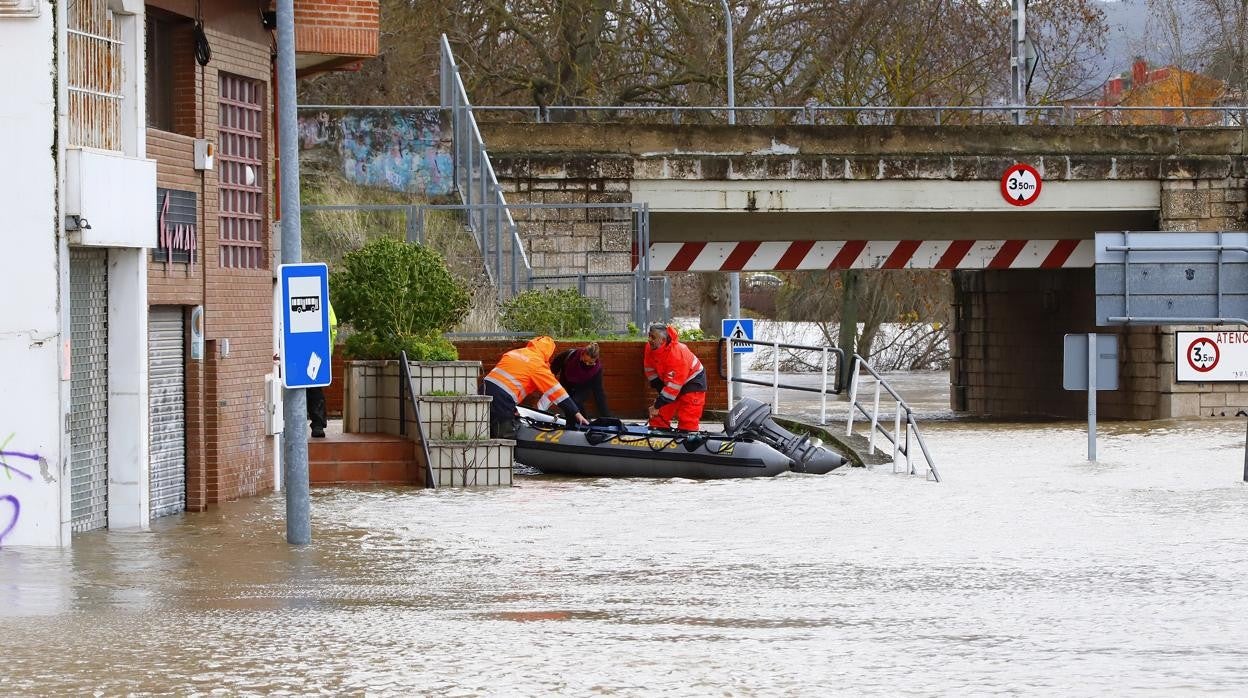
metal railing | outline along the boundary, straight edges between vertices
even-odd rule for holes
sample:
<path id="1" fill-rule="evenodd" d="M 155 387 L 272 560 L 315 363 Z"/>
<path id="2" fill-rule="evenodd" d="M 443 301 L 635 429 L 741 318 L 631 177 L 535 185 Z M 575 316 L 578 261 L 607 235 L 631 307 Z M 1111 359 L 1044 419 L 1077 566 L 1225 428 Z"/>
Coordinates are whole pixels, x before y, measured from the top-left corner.
<path id="1" fill-rule="evenodd" d="M 941 478 L 923 439 L 911 408 L 880 374 L 875 371 L 860 355 L 854 353 L 846 433 L 847 437 L 854 434 L 855 412 L 860 412 L 870 423 L 867 439 L 869 452 L 876 450 L 876 434 L 881 435 L 892 444 L 893 472 L 897 472 L 900 457 L 904 456 L 907 474 L 913 475 L 917 472 L 914 466 L 912 436 L 920 448 L 928 470 L 927 476 L 940 483 Z M 881 390 L 894 400 L 893 419 L 893 429 L 891 433 L 880 423 L 880 410 Z M 870 380 L 874 381 L 873 397 L 869 410 L 859 400 L 864 370 Z M 887 451 L 879 449 L 881 454 L 888 455 Z"/>
<path id="2" fill-rule="evenodd" d="M 584 273 L 578 274 L 535 275 L 529 278 L 528 289 L 555 288 L 575 288 L 582 296 L 601 300 L 607 313 L 614 319 L 613 328 L 617 331 L 625 330 L 627 324 L 632 323 L 638 328 L 644 329 L 650 322 L 665 322 L 671 319 L 671 300 L 670 279 L 666 276 L 651 276 L 648 283 L 640 283 L 641 273 Z"/>
<path id="3" fill-rule="evenodd" d="M 772 412 L 779 413 L 780 389 L 821 394 L 820 425 L 827 425 L 827 394 L 839 394 L 842 389 L 838 381 L 839 368 L 844 362 L 844 351 L 838 347 L 826 346 L 813 346 L 737 339 L 721 338 L 719 354 L 719 375 L 726 381 L 729 407 L 734 405 L 734 383 L 772 387 Z M 780 382 L 780 352 L 783 349 L 820 353 L 821 387 L 817 388 Z M 745 378 L 733 375 L 731 356 L 737 346 L 757 346 L 772 348 L 772 378 L 771 382 Z M 829 372 L 832 376 L 829 390 Z"/>
<path id="4" fill-rule="evenodd" d="M 401 379 L 399 389 L 399 425 L 400 435 L 406 436 L 406 415 L 405 408 L 408 403 L 405 399 L 405 394 L 409 398 L 416 426 L 417 434 L 425 464 L 425 488 L 430 489 L 437 489 L 437 482 L 432 467 L 432 462 L 426 434 L 421 419 L 418 395 L 413 380 L 405 351 L 401 351 Z"/>
<path id="5" fill-rule="evenodd" d="M 961 105 L 886 106 L 866 105 L 812 105 L 802 106 L 738 106 L 732 109 L 738 125 L 960 125 L 1015 125 L 1013 115 L 1020 107 L 1005 105 L 965 106 Z M 1097 105 L 1033 105 L 1020 108 L 1026 115 L 1025 125 L 1165 125 L 1219 127 L 1242 127 L 1248 124 L 1248 106 L 1119 106 Z M 580 106 L 470 105 L 473 114 L 491 122 L 550 123 L 636 122 L 649 123 L 660 121 L 676 124 L 727 123 L 729 108 L 724 106 L 677 106 L 655 105 Z M 453 108 L 449 106 L 411 106 L 300 105 L 300 109 L 343 109 L 376 110 Z"/>
<path id="6" fill-rule="evenodd" d="M 476 117 L 446 35 L 442 35 L 440 76 L 441 108 L 451 110 L 453 177 L 463 204 L 443 208 L 463 210 L 469 227 L 476 235 L 500 303 L 528 287 L 533 276 L 533 266 L 525 252 L 513 211 L 519 209 L 628 209 L 633 228 L 632 248 L 639 251 L 633 292 L 635 321 L 642 327 L 649 321 L 649 212 L 647 204 L 508 204 L 481 136 Z M 491 107 L 492 110 L 517 111 L 510 107 Z M 510 265 L 503 265 L 504 256 L 510 259 Z M 539 109 L 537 119 L 543 117 Z"/>
<path id="7" fill-rule="evenodd" d="M 649 255 L 634 256 L 637 249 L 649 249 L 649 213 L 647 204 L 506 204 L 507 210 L 516 212 L 522 219 L 517 225 L 524 224 L 529 217 L 542 217 L 542 211 L 566 212 L 584 211 L 587 219 L 599 218 L 601 223 L 629 223 L 631 239 L 630 249 L 604 254 L 628 255 L 637 272 L 589 272 L 590 257 L 601 257 L 603 253 L 585 256 L 585 268 L 562 274 L 535 275 L 533 266 L 518 239 L 512 245 L 483 231 L 469 230 L 481 254 L 486 272 L 496 287 L 497 298 L 500 303 L 526 290 L 545 287 L 575 287 L 586 297 L 602 299 L 612 313 L 623 318 L 617 329 L 622 329 L 630 320 L 642 328 L 653 319 L 670 319 L 670 282 L 667 277 L 649 275 Z M 407 241 L 425 245 L 429 238 L 428 224 L 432 212 L 451 212 L 469 216 L 471 211 L 485 207 L 462 204 L 336 204 L 301 206 L 304 213 L 370 213 L 402 215 L 401 227 Z M 304 229 L 334 227 L 318 221 L 307 220 Z M 609 293 L 613 288 L 628 286 L 624 294 Z"/>

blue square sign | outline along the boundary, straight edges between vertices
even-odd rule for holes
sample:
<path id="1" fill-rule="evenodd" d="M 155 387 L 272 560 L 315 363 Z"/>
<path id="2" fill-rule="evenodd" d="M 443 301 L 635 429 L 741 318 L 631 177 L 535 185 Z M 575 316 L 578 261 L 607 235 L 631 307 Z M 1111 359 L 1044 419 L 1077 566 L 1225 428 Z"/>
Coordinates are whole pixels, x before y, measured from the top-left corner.
<path id="1" fill-rule="evenodd" d="M 328 306 L 328 273 L 326 265 L 321 263 L 281 264 L 280 269 L 283 339 L 281 349 L 282 382 L 287 389 L 330 386 L 330 328 Z"/>
<path id="2" fill-rule="evenodd" d="M 745 318 L 730 318 L 722 320 L 721 329 L 721 336 L 730 340 L 754 340 L 754 320 Z M 754 344 L 733 344 L 733 353 L 740 354 L 754 352 Z"/>

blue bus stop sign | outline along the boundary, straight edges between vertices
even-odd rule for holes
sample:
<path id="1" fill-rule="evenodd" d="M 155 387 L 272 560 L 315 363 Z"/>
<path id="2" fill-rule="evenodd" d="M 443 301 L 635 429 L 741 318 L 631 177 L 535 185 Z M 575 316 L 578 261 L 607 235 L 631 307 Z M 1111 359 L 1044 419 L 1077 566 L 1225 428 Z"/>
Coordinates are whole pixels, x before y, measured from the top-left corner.
<path id="1" fill-rule="evenodd" d="M 324 263 L 301 263 L 280 265 L 283 339 L 281 349 L 281 362 L 284 387 L 291 389 L 328 386 L 330 382 L 330 331 L 328 305 L 328 270 Z"/>

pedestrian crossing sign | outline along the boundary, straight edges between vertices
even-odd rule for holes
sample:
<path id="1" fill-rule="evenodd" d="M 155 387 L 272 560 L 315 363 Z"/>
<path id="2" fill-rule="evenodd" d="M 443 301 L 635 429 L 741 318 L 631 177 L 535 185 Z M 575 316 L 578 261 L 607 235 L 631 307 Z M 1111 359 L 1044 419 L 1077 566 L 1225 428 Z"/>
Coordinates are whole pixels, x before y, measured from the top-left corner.
<path id="1" fill-rule="evenodd" d="M 721 331 L 721 336 L 729 340 L 741 340 L 754 341 L 754 320 L 747 318 L 730 318 L 722 320 Z M 732 348 L 734 354 L 753 353 L 755 345 L 749 344 L 734 344 Z"/>

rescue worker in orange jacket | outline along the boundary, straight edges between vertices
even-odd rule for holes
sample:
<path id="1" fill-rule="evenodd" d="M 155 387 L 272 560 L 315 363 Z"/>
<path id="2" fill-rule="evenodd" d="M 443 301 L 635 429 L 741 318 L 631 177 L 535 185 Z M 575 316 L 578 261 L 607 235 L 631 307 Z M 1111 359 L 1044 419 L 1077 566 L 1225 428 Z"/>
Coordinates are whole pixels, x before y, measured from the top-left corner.
<path id="1" fill-rule="evenodd" d="M 671 421 L 675 416 L 680 430 L 697 431 L 705 404 L 707 377 L 701 361 L 687 346 L 679 341 L 676 329 L 668 325 L 656 324 L 649 327 L 647 346 L 644 351 L 643 368 L 650 385 L 660 391 L 649 411 L 649 426 L 667 429 L 671 427 Z"/>
<path id="2" fill-rule="evenodd" d="M 516 406 L 530 394 L 539 391 L 538 409 L 545 410 L 556 404 L 564 411 L 570 421 L 574 420 L 581 425 L 589 424 L 568 393 L 560 384 L 549 367 L 555 348 L 555 341 L 547 336 L 539 336 L 529 341 L 525 347 L 505 352 L 495 366 L 485 377 L 483 383 L 483 393 L 491 396 L 491 437 L 496 438 L 515 438 Z"/>

